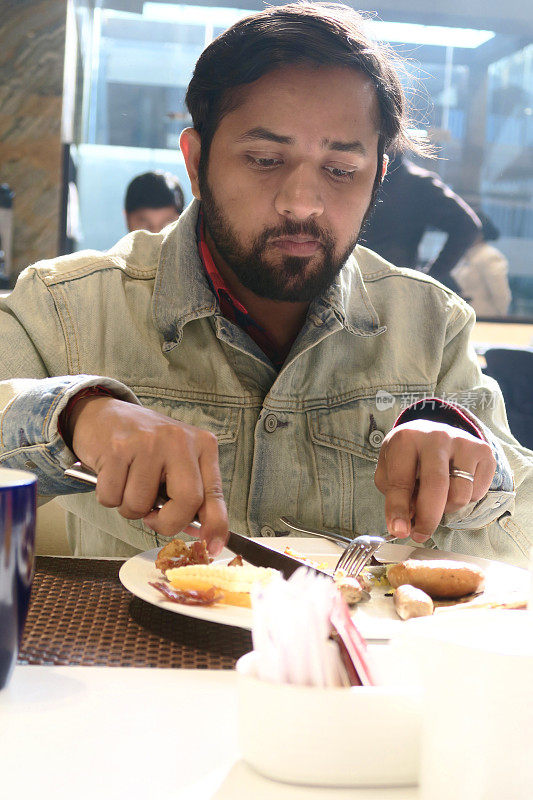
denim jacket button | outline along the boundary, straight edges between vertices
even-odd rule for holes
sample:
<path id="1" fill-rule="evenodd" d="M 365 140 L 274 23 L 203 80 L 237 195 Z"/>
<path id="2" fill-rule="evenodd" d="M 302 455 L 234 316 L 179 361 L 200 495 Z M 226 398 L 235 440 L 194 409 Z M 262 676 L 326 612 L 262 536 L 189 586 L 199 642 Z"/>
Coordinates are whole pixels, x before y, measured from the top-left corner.
<path id="1" fill-rule="evenodd" d="M 384 433 L 379 430 L 375 430 L 370 433 L 369 437 L 369 441 L 372 447 L 376 448 L 380 448 L 385 437 Z"/>
<path id="2" fill-rule="evenodd" d="M 260 532 L 263 537 L 275 537 L 275 532 L 274 530 L 271 526 L 265 525 L 261 527 Z"/>
<path id="3" fill-rule="evenodd" d="M 278 425 L 278 420 L 274 414 L 267 414 L 264 420 L 264 427 L 267 432 L 271 432 L 275 431 Z"/>

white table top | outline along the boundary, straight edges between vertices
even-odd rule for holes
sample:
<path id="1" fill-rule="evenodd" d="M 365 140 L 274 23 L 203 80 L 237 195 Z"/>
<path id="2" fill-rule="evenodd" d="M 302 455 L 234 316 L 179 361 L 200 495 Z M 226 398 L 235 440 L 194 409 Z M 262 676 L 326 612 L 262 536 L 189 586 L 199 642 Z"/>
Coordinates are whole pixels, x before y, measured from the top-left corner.
<path id="1" fill-rule="evenodd" d="M 382 789 L 339 789 L 293 786 L 271 781 L 257 774 L 242 761 L 238 746 L 236 675 L 231 671 L 220 671 L 84 667 L 17 666 L 8 686 L 0 692 L 0 785 L 3 798 L 71 800 L 99 799 L 104 800 L 139 800 L 154 797 L 172 800 L 361 800 L 418 800 L 418 790 L 414 788 Z"/>

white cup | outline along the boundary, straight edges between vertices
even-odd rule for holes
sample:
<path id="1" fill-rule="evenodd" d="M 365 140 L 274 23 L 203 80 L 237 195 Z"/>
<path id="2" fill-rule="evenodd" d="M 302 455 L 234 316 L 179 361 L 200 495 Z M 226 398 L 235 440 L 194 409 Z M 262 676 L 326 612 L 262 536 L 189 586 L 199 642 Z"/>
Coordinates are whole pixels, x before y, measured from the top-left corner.
<path id="1" fill-rule="evenodd" d="M 456 610 L 438 617 L 411 621 L 393 644 L 399 654 L 410 663 L 415 677 L 424 687 L 420 783 L 420 800 L 526 800 L 533 798 L 533 627 L 530 613 L 523 611 Z"/>

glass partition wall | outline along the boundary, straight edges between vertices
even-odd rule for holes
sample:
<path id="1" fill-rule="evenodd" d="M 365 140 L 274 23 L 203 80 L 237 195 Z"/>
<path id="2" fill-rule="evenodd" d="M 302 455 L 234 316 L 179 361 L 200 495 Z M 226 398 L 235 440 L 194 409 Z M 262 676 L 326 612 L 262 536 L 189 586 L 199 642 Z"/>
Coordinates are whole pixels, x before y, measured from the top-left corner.
<path id="1" fill-rule="evenodd" d="M 130 180 L 137 174 L 154 169 L 168 170 L 180 179 L 187 203 L 192 197 L 188 179 L 178 144 L 180 133 L 190 122 L 184 103 L 185 93 L 195 62 L 207 43 L 246 12 L 233 10 L 151 3 L 138 3 L 139 12 L 106 8 L 102 2 L 93 6 L 85 0 L 74 3 L 79 58 L 77 68 L 83 72 L 83 80 L 77 82 L 75 135 L 71 147 L 79 204 L 79 226 L 73 248 L 107 249 L 126 232 L 123 210 L 125 190 Z"/>
<path id="2" fill-rule="evenodd" d="M 151 169 L 166 169 L 179 177 L 187 202 L 192 197 L 178 142 L 181 130 L 191 123 L 183 100 L 195 61 L 207 43 L 250 10 L 238 8 L 130 0 L 71 0 L 72 24 L 68 29 L 77 42 L 68 51 L 76 53 L 67 68 L 75 71 L 70 147 L 70 181 L 67 249 L 108 248 L 126 232 L 123 214 L 124 191 L 132 176 Z M 508 260 L 512 299 L 509 316 L 533 319 L 533 211 L 531 201 L 533 177 L 533 45 L 526 37 L 494 31 L 480 18 L 471 29 L 421 24 L 414 17 L 408 24 L 378 20 L 374 14 L 367 23 L 372 37 L 389 42 L 406 61 L 404 83 L 414 106 L 417 129 L 437 146 L 438 158 L 417 161 L 436 173 L 472 206 L 490 216 L 501 236 L 495 244 Z M 421 263 L 432 258 L 441 246 L 443 234 L 428 231 L 420 248 Z"/>

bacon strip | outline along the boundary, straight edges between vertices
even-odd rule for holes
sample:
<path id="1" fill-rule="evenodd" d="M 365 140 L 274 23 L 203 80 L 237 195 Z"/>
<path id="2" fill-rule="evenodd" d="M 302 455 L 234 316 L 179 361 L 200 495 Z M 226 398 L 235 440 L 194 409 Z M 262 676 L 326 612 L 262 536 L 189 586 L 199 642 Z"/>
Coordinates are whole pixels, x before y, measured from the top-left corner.
<path id="1" fill-rule="evenodd" d="M 211 606 L 223 599 L 223 594 L 213 586 L 204 591 L 198 590 L 177 590 L 173 588 L 168 584 L 162 582 L 151 582 L 148 584 L 164 595 L 166 599 L 180 604 L 202 606 Z"/>

